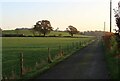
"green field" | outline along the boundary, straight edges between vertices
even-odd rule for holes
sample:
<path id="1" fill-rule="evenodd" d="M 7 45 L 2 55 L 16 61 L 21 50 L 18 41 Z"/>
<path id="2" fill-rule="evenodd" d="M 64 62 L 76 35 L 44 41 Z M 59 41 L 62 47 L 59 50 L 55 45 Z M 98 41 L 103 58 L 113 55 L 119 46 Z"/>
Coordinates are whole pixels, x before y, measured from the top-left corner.
<path id="1" fill-rule="evenodd" d="M 17 76 L 19 76 L 20 72 L 20 53 L 23 53 L 24 65 L 26 73 L 27 71 L 31 71 L 37 68 L 37 69 L 41 69 L 42 68 L 47 64 L 48 64 L 47 60 L 48 54 L 48 48 L 50 48 L 50 53 L 53 60 L 54 62 L 54 58 L 55 60 L 57 56 L 60 51 L 60 47 L 61 45 L 61 50 L 65 51 L 64 52 L 64 56 L 70 54 L 77 49 L 79 49 L 92 40 L 94 38 L 64 38 L 44 37 L 10 37 L 3 37 L 2 40 L 2 60 L 3 66 L 2 72 L 3 70 L 3 76 L 8 76 L 6 77 L 12 76 L 12 72 L 13 73 Z"/>

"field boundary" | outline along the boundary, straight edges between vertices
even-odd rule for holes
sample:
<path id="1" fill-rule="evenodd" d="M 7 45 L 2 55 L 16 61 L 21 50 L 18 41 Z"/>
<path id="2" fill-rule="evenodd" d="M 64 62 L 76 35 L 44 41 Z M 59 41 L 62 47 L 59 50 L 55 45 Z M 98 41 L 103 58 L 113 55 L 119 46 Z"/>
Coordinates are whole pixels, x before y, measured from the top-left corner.
<path id="1" fill-rule="evenodd" d="M 45 48 L 44 53 L 44 54 L 48 55 L 44 58 L 46 59 L 42 59 L 40 58 L 43 62 L 39 62 L 39 59 L 36 59 L 35 62 L 34 59 L 35 58 L 33 53 L 33 58 L 30 58 L 33 59 L 34 63 L 35 63 L 35 65 L 30 63 L 33 61 L 31 60 L 30 61 L 31 62 L 28 62 L 24 64 L 24 55 L 25 57 L 26 58 L 29 58 L 25 56 L 27 55 L 28 56 L 30 55 L 25 53 L 28 53 L 23 51 L 19 52 L 15 52 L 15 54 L 18 53 L 16 54 L 20 56 L 18 57 L 19 56 L 15 57 L 19 60 L 16 62 L 11 64 L 15 64 L 15 66 L 11 66 L 13 67 L 9 70 L 7 70 L 7 72 L 10 71 L 10 73 L 12 73 L 11 75 L 7 74 L 5 74 L 3 75 L 3 79 L 6 79 L 4 80 L 9 79 L 7 80 L 12 79 L 29 79 L 34 78 L 34 76 L 43 72 L 46 70 L 47 70 L 60 62 L 72 55 L 76 52 L 81 50 L 81 49 L 85 47 L 94 41 L 96 40 L 92 38 L 93 39 L 88 39 L 85 41 L 81 41 L 77 40 L 72 42 L 72 41 L 69 43 L 65 45 L 63 45 L 59 44 L 59 46 L 57 45 L 57 48 L 56 47 L 56 46 L 54 47 L 50 46 L 46 47 Z M 16 68 L 16 66 L 18 70 L 17 71 L 17 75 L 16 73 L 16 69 L 13 68 Z M 58 49 L 54 51 L 57 51 L 55 52 L 53 52 L 53 48 L 54 49 L 55 49 Z M 28 59 L 25 59 L 25 62 L 28 60 L 28 61 L 30 60 Z M 29 67 L 29 63 L 33 66 Z M 45 47 L 41 47 L 36 47 L 39 48 L 44 48 Z M 10 68 L 6 68 L 3 70 L 5 70 Z M 53 53 L 54 53 L 56 54 L 54 55 Z M 16 65 L 17 62 L 17 67 Z M 52 56 L 52 60 L 51 58 Z"/>
<path id="2" fill-rule="evenodd" d="M 34 79 L 38 76 L 39 76 L 53 67 L 58 64 L 72 56 L 73 55 L 78 53 L 76 52 L 78 52 L 86 47 L 90 44 L 91 44 L 97 40 L 92 40 L 92 41 L 88 43 L 88 44 L 84 46 L 79 49 L 76 50 L 65 56 L 60 59 L 56 59 L 53 63 L 45 65 L 47 66 L 37 72 L 34 76 L 29 77 L 28 79 Z M 27 78 L 26 80 L 22 79 L 24 80 L 22 81 L 27 81 Z M 26 78 L 25 76 L 24 78 Z"/>

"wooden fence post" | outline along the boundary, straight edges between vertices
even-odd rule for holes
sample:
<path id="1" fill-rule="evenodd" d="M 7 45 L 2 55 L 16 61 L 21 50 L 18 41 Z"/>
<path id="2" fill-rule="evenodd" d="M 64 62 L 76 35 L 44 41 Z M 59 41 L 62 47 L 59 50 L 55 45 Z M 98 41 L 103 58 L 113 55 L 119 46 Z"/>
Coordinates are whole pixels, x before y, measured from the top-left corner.
<path id="1" fill-rule="evenodd" d="M 61 50 L 61 56 L 63 56 L 64 52 L 65 51 Z"/>
<path id="2" fill-rule="evenodd" d="M 78 49 L 79 48 L 78 43 L 77 41 L 76 43 L 76 49 Z"/>
<path id="3" fill-rule="evenodd" d="M 80 44 L 81 42 L 81 46 L 84 46 L 82 45 L 83 43 L 81 40 Z"/>
<path id="4" fill-rule="evenodd" d="M 61 56 L 63 56 L 63 53 L 61 45 L 59 45 L 60 55 Z"/>
<path id="5" fill-rule="evenodd" d="M 20 53 L 20 77 L 24 76 L 23 75 L 23 53 Z"/>
<path id="6" fill-rule="evenodd" d="M 81 46 L 81 41 L 79 41 L 79 46 Z"/>
<path id="7" fill-rule="evenodd" d="M 48 48 L 48 63 L 52 63 L 51 55 L 50 54 L 50 48 Z"/>

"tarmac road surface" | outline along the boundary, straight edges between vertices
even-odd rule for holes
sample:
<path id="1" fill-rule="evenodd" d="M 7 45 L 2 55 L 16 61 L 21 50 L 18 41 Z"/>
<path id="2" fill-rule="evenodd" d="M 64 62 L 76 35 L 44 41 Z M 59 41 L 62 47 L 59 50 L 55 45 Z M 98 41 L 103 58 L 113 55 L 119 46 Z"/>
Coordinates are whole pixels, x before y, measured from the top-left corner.
<path id="1" fill-rule="evenodd" d="M 39 76 L 35 79 L 109 79 L 108 72 L 106 66 L 105 60 L 103 46 L 102 48 L 102 43 L 98 40 L 95 41 L 81 50 L 71 56 L 63 61 L 56 65 L 52 68 L 47 71 L 41 75 L 37 75 Z"/>

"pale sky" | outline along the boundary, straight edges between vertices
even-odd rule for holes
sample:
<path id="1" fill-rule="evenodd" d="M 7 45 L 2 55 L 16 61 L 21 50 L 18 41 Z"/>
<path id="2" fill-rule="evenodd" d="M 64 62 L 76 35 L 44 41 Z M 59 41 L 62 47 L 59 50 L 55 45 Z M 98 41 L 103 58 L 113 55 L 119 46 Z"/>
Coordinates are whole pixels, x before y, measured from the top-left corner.
<path id="1" fill-rule="evenodd" d="M 110 7 L 109 2 L 110 0 L 24 0 L 1 0 L 0 3 L 0 20 L 1 28 L 5 30 L 18 28 L 22 27 L 26 27 L 30 28 L 38 21 L 44 20 L 48 20 L 50 21 L 53 28 L 56 29 L 57 27 L 61 30 L 65 30 L 69 25 L 73 25 L 75 27 L 80 31 L 85 31 L 90 30 L 88 31 L 95 30 L 103 30 L 104 26 L 104 22 L 106 22 L 106 30 L 109 31 L 109 14 Z M 112 28 L 112 32 L 113 30 L 113 29 L 117 28 L 115 23 L 114 13 L 113 11 Z M 113 5 L 112 8 L 114 8 L 118 7 L 118 3 L 120 0 L 112 0 L 113 1 Z"/>

